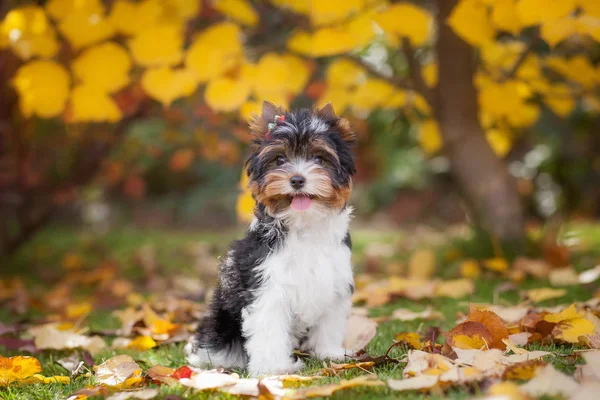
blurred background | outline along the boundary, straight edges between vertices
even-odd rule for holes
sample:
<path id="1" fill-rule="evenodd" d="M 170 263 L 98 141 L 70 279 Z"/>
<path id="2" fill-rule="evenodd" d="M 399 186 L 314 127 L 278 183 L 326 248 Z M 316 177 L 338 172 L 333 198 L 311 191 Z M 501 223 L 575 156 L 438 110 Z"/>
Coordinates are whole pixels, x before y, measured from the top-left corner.
<path id="1" fill-rule="evenodd" d="M 265 99 L 290 108 L 319 106 L 331 101 L 338 115 L 348 116 L 358 135 L 358 172 L 352 202 L 356 210 L 355 227 L 378 231 L 472 229 L 483 234 L 495 246 L 521 249 L 530 227 L 546 226 L 547 221 L 596 220 L 600 214 L 600 3 L 596 0 L 431 0 L 416 1 L 354 0 L 151 0 L 131 1 L 71 0 L 25 1 L 6 0 L 0 4 L 0 249 L 4 255 L 13 255 L 41 232 L 58 241 L 54 229 L 74 235 L 103 235 L 123 229 L 208 233 L 239 232 L 252 216 L 253 201 L 244 188 L 243 167 L 248 139 L 247 121 Z"/>

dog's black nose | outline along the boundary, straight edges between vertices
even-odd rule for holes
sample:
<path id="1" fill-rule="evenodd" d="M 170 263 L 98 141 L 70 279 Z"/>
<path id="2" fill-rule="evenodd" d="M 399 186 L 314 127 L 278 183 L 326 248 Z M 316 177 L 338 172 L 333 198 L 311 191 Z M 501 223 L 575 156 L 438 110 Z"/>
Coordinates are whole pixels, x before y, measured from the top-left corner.
<path id="1" fill-rule="evenodd" d="M 299 189 L 303 187 L 306 181 L 304 177 L 299 175 L 296 175 L 291 177 L 290 182 L 293 188 L 295 189 Z"/>

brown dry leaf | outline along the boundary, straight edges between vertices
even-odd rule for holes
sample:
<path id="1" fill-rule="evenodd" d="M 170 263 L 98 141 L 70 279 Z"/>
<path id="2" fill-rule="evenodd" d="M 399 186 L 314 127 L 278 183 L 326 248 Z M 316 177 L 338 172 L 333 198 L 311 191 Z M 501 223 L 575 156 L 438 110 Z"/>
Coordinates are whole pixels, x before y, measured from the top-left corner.
<path id="1" fill-rule="evenodd" d="M 591 382 L 593 381 L 600 382 L 600 351 L 596 350 L 582 353 L 582 356 L 586 363 L 583 365 L 578 365 L 574 377 L 580 382 Z"/>
<path id="2" fill-rule="evenodd" d="M 466 367 L 454 365 L 450 370 L 445 372 L 440 375 L 440 382 L 449 382 L 461 384 L 468 382 L 477 381 L 482 379 L 483 375 L 479 369 L 472 367 Z"/>
<path id="3" fill-rule="evenodd" d="M 528 344 L 528 341 L 532 334 L 528 332 L 520 332 L 518 333 L 509 335 L 508 340 L 518 346 L 524 346 Z"/>
<path id="4" fill-rule="evenodd" d="M 458 279 L 439 282 L 435 290 L 435 295 L 439 297 L 447 297 L 456 299 L 461 298 L 474 293 L 475 288 L 472 279 L 461 278 L 463 279 Z"/>
<path id="5" fill-rule="evenodd" d="M 337 376 L 340 371 L 352 369 L 370 370 L 376 363 L 372 361 L 367 361 L 365 362 L 355 362 L 338 364 L 333 362 L 331 362 L 329 367 L 326 367 L 321 370 L 321 373 L 326 376 Z"/>
<path id="6" fill-rule="evenodd" d="M 578 384 L 573 378 L 562 373 L 556 370 L 553 366 L 549 364 L 543 368 L 537 370 L 536 376 L 528 382 L 520 387 L 521 391 L 535 397 L 539 397 L 547 395 L 552 396 L 559 396 L 557 395 L 568 397 L 578 388 Z"/>
<path id="7" fill-rule="evenodd" d="M 170 376 L 175 372 L 175 369 L 170 368 L 158 365 L 152 367 L 146 372 L 146 376 L 154 382 L 168 384 L 166 385 L 170 386 L 178 384 L 178 380 Z"/>
<path id="8" fill-rule="evenodd" d="M 352 354 L 365 348 L 371 340 L 375 337 L 377 329 L 377 323 L 371 319 L 364 316 L 352 315 L 348 318 L 343 345 L 343 347 L 347 353 Z"/>
<path id="9" fill-rule="evenodd" d="M 415 312 L 411 310 L 403 308 L 398 309 L 394 310 L 392 314 L 392 318 L 402 321 L 411 321 L 419 319 L 427 320 L 431 320 L 444 319 L 443 314 L 438 311 L 433 310 L 432 307 L 427 307 L 426 309 L 420 312 Z"/>
<path id="10" fill-rule="evenodd" d="M 556 325 L 552 331 L 552 335 L 557 339 L 570 343 L 579 343 L 579 339 L 581 336 L 590 335 L 594 332 L 594 324 L 586 319 L 582 318 L 575 318 L 577 319 L 565 320 Z"/>
<path id="11" fill-rule="evenodd" d="M 447 344 L 452 347 L 456 347 L 462 349 L 477 349 L 488 348 L 493 341 L 493 337 L 485 325 L 479 322 L 470 321 L 459 324 L 449 332 L 446 334 L 447 340 Z"/>
<path id="12" fill-rule="evenodd" d="M 596 400 L 598 397 L 598 393 L 600 393 L 600 382 L 587 382 L 579 386 L 579 387 L 575 392 L 571 394 L 569 400 Z"/>
<path id="13" fill-rule="evenodd" d="M 529 380 L 533 378 L 536 374 L 538 369 L 543 367 L 547 364 L 540 360 L 533 360 L 515 364 L 508 366 L 503 375 L 503 380 Z"/>
<path id="14" fill-rule="evenodd" d="M 592 335 L 585 335 L 582 337 L 580 337 L 580 341 L 587 345 L 589 348 L 594 349 L 600 349 L 600 335 L 599 333 L 595 333 Z"/>
<path id="15" fill-rule="evenodd" d="M 141 375 L 142 371 L 141 367 L 128 355 L 119 355 L 109 359 L 100 365 L 94 367 L 98 381 L 101 385 L 114 388 L 123 389 L 127 389 L 139 385 L 142 381 Z"/>
<path id="16" fill-rule="evenodd" d="M 396 380 L 392 379 L 388 380 L 388 385 L 392 390 L 401 391 L 418 390 L 429 389 L 437 385 L 439 380 L 439 376 L 431 375 L 420 375 L 422 376 L 411 377 L 400 380 Z"/>
<path id="17" fill-rule="evenodd" d="M 58 324 L 46 324 L 39 326 L 33 327 L 29 329 L 29 333 L 34 337 L 35 344 L 38 349 L 52 349 L 59 350 L 77 348 L 81 348 L 87 350 L 93 355 L 97 353 L 106 347 L 106 343 L 101 337 L 97 336 L 88 337 L 76 332 L 69 330 L 60 330 Z"/>
<path id="18" fill-rule="evenodd" d="M 523 257 L 519 257 L 514 261 L 512 269 L 515 271 L 521 271 L 534 277 L 539 278 L 543 278 L 547 277 L 551 269 L 551 267 L 546 261 L 537 259 L 532 259 Z"/>
<path id="19" fill-rule="evenodd" d="M 493 339 L 492 343 L 489 343 L 489 347 L 497 348 L 503 351 L 506 347 L 502 340 L 508 338 L 509 334 L 507 327 L 498 315 L 491 311 L 487 310 L 479 310 L 471 304 L 469 314 L 467 317 L 467 321 L 478 322 L 484 325 L 491 334 Z"/>
<path id="20" fill-rule="evenodd" d="M 132 399 L 147 400 L 155 398 L 158 394 L 159 390 L 155 388 L 147 388 L 139 390 L 122 392 L 114 393 L 105 400 L 125 400 Z"/>
<path id="21" fill-rule="evenodd" d="M 567 291 L 564 289 L 542 288 L 535 289 L 531 289 L 526 292 L 527 298 L 532 301 L 536 303 L 551 299 L 558 298 L 566 295 Z"/>
<path id="22" fill-rule="evenodd" d="M 505 357 L 505 361 L 510 364 L 519 363 L 534 360 L 550 355 L 554 355 L 555 354 L 550 352 L 544 351 L 526 351 L 523 353 L 515 354 Z"/>
<path id="23" fill-rule="evenodd" d="M 409 261 L 409 266 L 408 277 L 412 279 L 428 279 L 432 277 L 435 271 L 435 266 L 436 262 L 435 255 L 433 251 L 429 249 L 418 249 L 411 254 Z"/>
<path id="24" fill-rule="evenodd" d="M 119 330 L 119 334 L 124 336 L 128 336 L 132 334 L 132 330 L 134 325 L 139 321 L 143 319 L 144 315 L 143 311 L 139 311 L 131 307 L 129 307 L 124 310 L 117 310 L 112 313 L 119 319 L 121 323 L 121 327 Z"/>
<path id="25" fill-rule="evenodd" d="M 517 324 L 526 316 L 529 311 L 529 307 L 521 306 L 506 307 L 498 305 L 480 305 L 488 310 L 493 312 L 499 316 L 506 324 Z"/>
<path id="26" fill-rule="evenodd" d="M 419 334 L 415 332 L 402 332 L 404 333 L 399 333 L 395 335 L 395 340 L 400 343 L 404 343 L 412 349 L 418 350 L 422 350 L 423 346 L 421 342 L 421 338 Z"/>
<path id="27" fill-rule="evenodd" d="M 571 286 L 579 284 L 579 276 L 573 267 L 569 265 L 569 267 L 554 269 L 550 271 L 549 276 L 549 280 L 552 286 Z"/>
<path id="28" fill-rule="evenodd" d="M 403 377 L 409 377 L 422 375 L 425 371 L 432 370 L 436 370 L 440 373 L 450 370 L 450 369 L 454 364 L 450 359 L 440 354 L 433 354 L 418 350 L 409 350 L 407 357 L 407 364 L 403 372 Z"/>
<path id="29" fill-rule="evenodd" d="M 368 375 L 364 375 L 353 379 L 347 380 L 342 380 L 337 384 L 331 384 L 320 386 L 310 387 L 298 390 L 291 394 L 286 396 L 286 398 L 295 399 L 301 399 L 309 397 L 327 397 L 338 391 L 343 390 L 348 388 L 368 386 L 368 387 L 377 386 L 385 386 L 384 381 L 377 380 L 376 376 Z"/>

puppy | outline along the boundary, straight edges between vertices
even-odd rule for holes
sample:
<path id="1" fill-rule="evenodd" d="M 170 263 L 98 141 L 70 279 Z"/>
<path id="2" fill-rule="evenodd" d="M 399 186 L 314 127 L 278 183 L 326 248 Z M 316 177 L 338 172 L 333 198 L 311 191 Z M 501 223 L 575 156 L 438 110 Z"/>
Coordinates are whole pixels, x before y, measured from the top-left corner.
<path id="1" fill-rule="evenodd" d="M 347 204 L 351 192 L 355 166 L 352 150 L 355 139 L 348 120 L 336 116 L 330 104 L 315 110 L 303 109 L 287 112 L 265 101 L 260 115 L 250 123 L 253 142 L 246 165 L 250 189 L 257 204 L 254 218 L 244 238 L 234 242 L 220 266 L 220 278 L 208 312 L 201 322 L 197 333 L 185 347 L 190 365 L 206 367 L 246 368 L 252 376 L 294 372 L 304 364 L 292 354 L 298 348 L 322 359 L 340 360 L 346 356 L 342 344 L 354 286 L 351 262 L 351 241 L 348 229 L 351 211 Z"/>

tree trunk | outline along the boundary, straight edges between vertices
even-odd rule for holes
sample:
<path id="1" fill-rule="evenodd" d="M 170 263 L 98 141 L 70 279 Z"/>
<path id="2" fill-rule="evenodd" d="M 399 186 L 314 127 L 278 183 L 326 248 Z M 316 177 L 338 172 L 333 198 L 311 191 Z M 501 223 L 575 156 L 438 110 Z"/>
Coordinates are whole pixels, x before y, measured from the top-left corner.
<path id="1" fill-rule="evenodd" d="M 455 34 L 451 27 L 446 24 L 446 19 L 459 0 L 438 0 L 438 14 L 437 18 L 438 38 L 436 46 L 439 70 L 439 82 L 436 90 L 434 108 L 444 143 L 444 150 L 449 158 L 453 175 L 458 182 L 479 223 L 492 237 L 504 243 L 521 244 L 524 237 L 524 224 L 523 209 L 515 181 L 509 174 L 504 162 L 496 156 L 486 139 L 478 118 L 478 104 L 477 93 L 473 83 L 475 68 L 474 51 L 470 46 Z"/>

